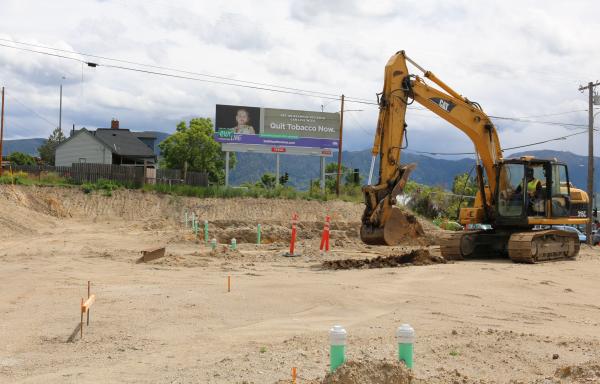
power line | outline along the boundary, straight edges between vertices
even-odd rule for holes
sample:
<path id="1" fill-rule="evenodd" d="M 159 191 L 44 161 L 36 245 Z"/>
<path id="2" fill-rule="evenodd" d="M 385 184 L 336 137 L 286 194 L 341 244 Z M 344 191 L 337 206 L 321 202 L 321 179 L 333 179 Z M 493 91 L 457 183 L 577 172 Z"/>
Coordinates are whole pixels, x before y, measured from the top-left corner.
<path id="1" fill-rule="evenodd" d="M 70 51 L 33 44 L 17 42 L 10 40 L 0 38 L 0 41 L 5 41 L 64 52 L 71 53 L 113 61 L 169 70 L 182 73 L 190 73 L 205 77 L 209 77 L 217 79 L 228 79 L 233 82 L 203 79 L 195 77 L 173 74 L 155 71 L 110 64 L 100 64 L 68 56 L 21 47 L 13 46 L 0 43 L 0 46 L 34 53 L 76 61 L 91 67 L 102 66 L 117 69 L 161 76 L 217 84 L 246 88 L 265 91 L 334 100 L 340 100 L 340 97 L 336 95 L 287 87 L 272 85 L 265 83 L 243 81 L 221 76 L 210 75 L 151 65 L 136 62 L 110 58 L 89 54 Z M 515 117 L 489 116 L 491 118 L 523 123 L 541 124 L 570 127 L 585 127 L 585 125 L 559 122 L 529 120 L 522 118 Z M 347 98 L 346 101 L 353 103 L 378 106 L 376 103 L 357 98 Z M 428 109 L 414 106 L 409 109 L 428 111 Z M 568 111 L 567 114 L 576 111 Z M 274 86 L 278 88 L 268 88 Z"/>
<path id="2" fill-rule="evenodd" d="M 40 51 L 21 47 L 17 47 L 0 43 L 0 46 L 35 53 L 77 61 L 92 67 L 102 66 L 125 70 L 134 71 L 156 75 L 232 86 L 244 87 L 253 89 L 313 97 L 318 97 L 331 100 L 340 100 L 339 96 L 335 94 L 289 87 L 281 86 L 274 84 L 241 80 L 229 77 L 182 70 L 176 68 L 153 65 L 127 60 L 117 59 L 98 55 L 55 48 L 37 44 L 27 43 L 6 39 L 0 38 L 0 41 L 10 42 L 10 43 L 74 54 L 106 60 L 136 65 L 205 77 L 230 81 L 235 83 L 227 82 L 213 81 L 186 76 L 175 75 L 162 72 L 152 71 L 108 64 L 93 63 L 77 58 Z M 525 120 L 526 117 L 515 117 L 489 116 L 492 118 L 527 123 L 532 123 L 565 126 L 573 126 L 582 127 L 585 125 L 557 122 L 545 122 L 530 120 Z M 378 106 L 377 103 L 360 98 L 348 96 L 345 101 L 355 103 Z M 576 112 L 585 111 L 587 110 L 577 110 L 553 114 L 530 116 L 529 117 L 539 117 L 559 115 Z M 427 111 L 427 109 L 419 107 L 409 107 L 410 109 Z M 241 84 L 251 84 L 255 86 L 245 86 Z M 287 93 L 281 90 L 287 90 Z"/>
<path id="3" fill-rule="evenodd" d="M 558 126 L 571 127 L 586 127 L 587 125 L 582 124 L 564 123 L 562 122 L 546 121 L 528 120 L 522 117 L 513 117 L 497 116 L 489 115 L 487 116 L 493 119 L 504 120 L 522 123 L 535 124 L 541 124 Z M 555 114 L 543 115 L 539 115 L 539 117 L 564 114 L 582 111 L 587 111 L 587 109 L 585 110 L 569 111 Z M 429 111 L 427 108 L 413 107 L 408 108 L 419 111 Z M 433 118 L 438 116 L 433 114 L 419 115 L 423 117 Z"/>
<path id="4" fill-rule="evenodd" d="M 583 131 L 579 132 L 559 137 L 542 141 L 537 142 L 524 145 L 516 146 L 512 147 L 504 148 L 501 150 L 503 151 L 521 148 L 537 145 L 546 143 L 554 141 L 566 140 L 569 136 L 570 137 L 587 133 L 587 129 Z"/>
<path id="5" fill-rule="evenodd" d="M 495 116 L 490 116 L 488 117 L 501 120 L 505 120 L 524 123 L 532 123 L 550 125 L 565 126 L 565 127 L 569 126 L 574 127 L 586 127 L 586 125 L 580 124 L 565 123 L 559 122 L 528 120 L 520 118 L 507 117 Z"/>
<path id="6" fill-rule="evenodd" d="M 557 141 L 565 140 L 570 137 L 580 135 L 588 132 L 586 130 L 575 133 L 541 141 L 517 146 L 511 147 L 502 148 L 502 151 L 506 151 L 514 149 L 529 147 L 550 142 Z M 421 154 L 438 155 L 450 156 L 455 155 L 475 155 L 475 152 L 438 152 L 426 151 L 412 150 L 408 150 L 408 151 Z"/>
<path id="7" fill-rule="evenodd" d="M 117 69 L 148 74 L 181 79 L 197 81 L 214 84 L 218 84 L 239 87 L 272 92 L 310 97 L 333 100 L 341 100 L 340 97 L 325 96 L 318 94 L 312 94 L 307 91 L 293 91 L 282 89 L 277 89 L 265 87 L 240 84 L 222 81 L 204 79 L 188 76 L 172 74 L 161 72 L 128 67 L 108 64 L 101 64 L 67 56 L 29 49 L 30 48 L 16 47 L 3 44 L 0 43 L 0 46 L 35 53 L 76 61 L 87 65 L 90 67 L 96 67 L 100 66 Z M 376 105 L 376 103 L 357 100 L 350 100 L 347 102 L 362 104 L 372 104 Z"/>
<path id="8" fill-rule="evenodd" d="M 307 93 L 336 97 L 339 99 L 339 95 L 317 91 L 300 89 L 300 88 L 287 87 L 275 84 L 249 81 L 223 76 L 183 70 L 171 67 L 167 67 L 149 64 L 128 60 L 119 59 L 87 53 L 50 47 L 42 45 L 22 42 L 0 38 L 0 41 L 10 42 L 16 44 L 62 52 L 117 62 L 151 68 L 164 70 L 192 75 L 230 81 L 247 84 L 257 85 Z M 355 97 L 346 97 L 346 99 L 351 99 L 376 104 L 368 100 Z M 19 49 L 19 47 L 15 47 L 4 45 L 1 46 Z M 104 64 L 102 66 L 108 66 L 110 65 Z"/>
<path id="9" fill-rule="evenodd" d="M 51 121 L 34 110 L 26 105 L 17 98 L 14 96 L 10 96 L 22 106 L 31 112 L 36 116 L 50 125 L 54 128 L 56 128 L 56 124 Z"/>
<path id="10" fill-rule="evenodd" d="M 579 112 L 586 112 L 589 110 L 585 109 L 580 109 L 578 110 L 574 110 L 556 113 L 545 114 L 539 115 L 524 116 L 518 117 L 513 117 L 516 119 L 525 119 L 543 117 L 556 116 L 574 113 Z"/>

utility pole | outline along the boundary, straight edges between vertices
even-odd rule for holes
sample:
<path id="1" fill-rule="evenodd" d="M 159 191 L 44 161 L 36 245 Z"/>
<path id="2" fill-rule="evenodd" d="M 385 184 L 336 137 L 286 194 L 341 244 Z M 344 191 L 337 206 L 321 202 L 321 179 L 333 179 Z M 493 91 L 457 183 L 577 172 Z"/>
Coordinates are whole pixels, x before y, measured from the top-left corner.
<path id="1" fill-rule="evenodd" d="M 338 165 L 337 169 L 336 188 L 336 195 L 339 196 L 340 192 L 340 184 L 342 164 L 342 139 L 343 127 L 344 105 L 344 101 L 345 97 L 342 93 L 341 98 L 340 121 L 339 132 L 338 155 Z"/>
<path id="2" fill-rule="evenodd" d="M 59 130 L 62 131 L 62 83 L 60 86 L 60 94 L 59 111 Z"/>
<path id="3" fill-rule="evenodd" d="M 0 176 L 2 176 L 3 172 L 2 164 L 3 152 L 3 140 L 4 118 L 4 97 L 5 91 L 3 86 L 2 89 L 1 102 L 0 123 Z"/>
<path id="4" fill-rule="evenodd" d="M 587 209 L 587 215 L 588 221 L 586 225 L 586 229 L 587 243 L 591 245 L 592 243 L 592 224 L 593 216 L 592 218 L 594 195 L 594 185 L 593 181 L 594 177 L 594 159 L 593 144 L 594 122 L 593 108 L 594 102 L 594 88 L 600 84 L 597 80 L 596 84 L 590 81 L 586 87 L 580 86 L 578 90 L 583 91 L 588 89 L 589 93 L 589 108 L 588 113 L 589 118 L 588 161 L 588 174 L 587 193 L 589 199 Z"/>

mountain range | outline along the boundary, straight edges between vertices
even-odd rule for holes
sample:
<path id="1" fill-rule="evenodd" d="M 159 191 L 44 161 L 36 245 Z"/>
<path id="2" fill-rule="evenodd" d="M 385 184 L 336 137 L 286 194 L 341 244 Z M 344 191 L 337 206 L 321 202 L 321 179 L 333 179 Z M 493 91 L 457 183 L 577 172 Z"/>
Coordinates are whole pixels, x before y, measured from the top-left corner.
<path id="1" fill-rule="evenodd" d="M 418 165 L 409 178 L 421 184 L 442 186 L 447 189 L 451 188 L 454 177 L 458 174 L 471 171 L 475 164 L 474 158 L 446 159 L 411 153 L 404 151 L 401 157 L 402 164 L 415 163 Z M 264 172 L 275 173 L 275 157 L 270 154 L 260 154 L 236 153 L 237 161 L 236 168 L 232 171 L 230 180 L 233 185 L 248 181 L 257 181 Z M 290 176 L 290 184 L 301 189 L 307 189 L 310 180 L 319 179 L 319 159 L 315 157 L 288 155 L 290 156 L 280 156 L 280 175 L 287 171 Z M 585 190 L 587 185 L 587 157 L 568 152 L 549 150 L 533 151 L 512 153 L 506 158 L 511 158 L 529 155 L 539 158 L 550 159 L 554 158 L 567 164 L 569 169 L 569 178 L 574 185 Z M 358 168 L 363 182 L 367 181 L 371 158 L 370 149 L 360 151 L 342 151 L 343 164 L 349 168 Z M 595 156 L 594 163 L 595 169 L 600 169 L 600 158 Z M 600 178 L 596 177 L 595 182 L 595 191 L 600 189 Z M 333 157 L 327 159 L 327 163 L 337 162 L 337 156 L 335 152 Z M 378 160 L 375 166 L 374 182 L 377 181 Z"/>
<path id="2" fill-rule="evenodd" d="M 416 163 L 417 167 L 411 175 L 411 180 L 428 185 L 437 185 L 450 189 L 454 176 L 464 172 L 470 172 L 476 162 L 473 158 L 446 159 L 411 153 L 405 150 L 402 154 L 402 163 Z M 236 153 L 236 165 L 230 174 L 230 183 L 235 186 L 245 182 L 257 182 L 264 173 L 275 173 L 275 156 L 271 154 L 243 153 Z M 299 189 L 307 189 L 311 180 L 319 179 L 319 158 L 310 156 L 290 155 L 280 155 L 280 174 L 289 173 L 289 184 Z M 574 185 L 582 189 L 586 189 L 587 183 L 587 157 L 564 151 L 544 150 L 513 153 L 506 157 L 518 157 L 526 154 L 541 158 L 555 158 L 567 164 L 569 168 L 569 176 Z M 371 153 L 369 149 L 359 151 L 342 151 L 343 164 L 347 167 L 359 169 L 363 183 L 367 180 L 371 159 Z M 5 140 L 3 152 L 5 156 L 16 151 L 37 155 L 37 149 L 44 141 L 43 137 L 30 139 Z M 153 131 L 157 138 L 157 144 L 170 135 L 168 133 Z M 326 159 L 326 163 L 337 162 L 337 153 L 334 152 L 332 157 Z M 594 163 L 595 169 L 600 169 L 600 158 L 595 156 Z M 595 182 L 595 191 L 600 190 L 600 178 L 596 177 Z M 378 160 L 375 166 L 374 182 L 377 178 Z"/>

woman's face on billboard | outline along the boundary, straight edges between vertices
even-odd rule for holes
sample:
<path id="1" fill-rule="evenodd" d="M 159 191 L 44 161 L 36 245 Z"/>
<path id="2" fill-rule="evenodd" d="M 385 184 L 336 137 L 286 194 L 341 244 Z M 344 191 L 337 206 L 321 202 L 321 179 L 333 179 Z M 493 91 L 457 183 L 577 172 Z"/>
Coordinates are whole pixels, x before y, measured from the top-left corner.
<path id="1" fill-rule="evenodd" d="M 236 116 L 236 121 L 238 125 L 248 125 L 249 119 L 249 117 L 247 111 L 243 110 L 238 110 Z"/>

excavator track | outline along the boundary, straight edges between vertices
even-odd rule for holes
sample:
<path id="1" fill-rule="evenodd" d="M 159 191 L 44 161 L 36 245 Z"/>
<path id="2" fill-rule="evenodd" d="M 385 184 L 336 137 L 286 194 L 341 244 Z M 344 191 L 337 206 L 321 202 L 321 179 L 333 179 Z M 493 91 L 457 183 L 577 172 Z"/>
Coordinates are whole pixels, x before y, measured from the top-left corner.
<path id="1" fill-rule="evenodd" d="M 490 249 L 489 247 L 481 247 L 481 245 L 494 241 L 491 236 L 487 236 L 486 231 L 467 231 L 463 232 L 445 232 L 440 238 L 440 250 L 443 257 L 447 260 L 462 260 L 466 258 L 470 258 L 489 257 Z"/>
<path id="2" fill-rule="evenodd" d="M 440 248 L 442 256 L 448 260 L 462 260 L 466 258 L 488 258 L 507 254 L 513 262 L 522 263 L 535 263 L 539 262 L 572 259 L 577 256 L 580 246 L 579 239 L 575 233 L 558 230 L 543 230 L 541 231 L 505 232 L 477 231 L 453 232 L 444 233 L 440 239 Z"/>
<path id="3" fill-rule="evenodd" d="M 533 263 L 545 261 L 549 261 L 571 259 L 575 258 L 578 254 L 580 247 L 579 239 L 575 233 L 558 230 L 545 230 L 541 231 L 533 231 L 513 233 L 510 237 L 507 248 L 509 256 L 512 261 L 522 263 Z"/>
<path id="4" fill-rule="evenodd" d="M 441 255 L 447 260 L 462 260 L 463 257 L 460 251 L 460 241 L 462 237 L 463 233 L 461 232 L 448 232 L 443 234 L 440 238 L 440 247 Z"/>

